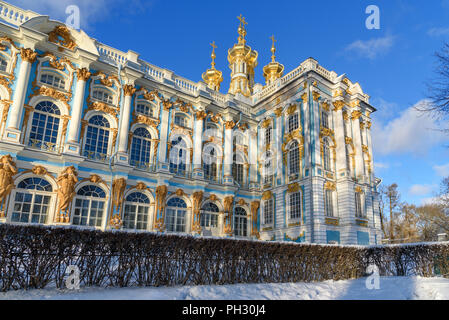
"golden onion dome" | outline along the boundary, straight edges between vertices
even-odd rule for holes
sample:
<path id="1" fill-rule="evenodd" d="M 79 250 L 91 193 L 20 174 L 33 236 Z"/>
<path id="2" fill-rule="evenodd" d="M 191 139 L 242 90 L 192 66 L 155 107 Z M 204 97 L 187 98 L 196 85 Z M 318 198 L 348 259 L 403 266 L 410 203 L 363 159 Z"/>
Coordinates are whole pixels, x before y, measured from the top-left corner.
<path id="1" fill-rule="evenodd" d="M 284 68 L 284 66 L 275 60 L 275 53 L 276 51 L 275 44 L 276 41 L 273 35 L 270 39 L 272 40 L 272 48 L 271 46 L 272 58 L 271 56 L 272 61 L 267 65 L 263 68 L 263 74 L 266 81 L 266 85 L 269 85 L 273 83 L 278 79 L 283 76 Z"/>
<path id="2" fill-rule="evenodd" d="M 211 60 L 212 58 L 211 66 L 212 67 L 202 74 L 202 78 L 209 88 L 213 89 L 211 90 L 219 91 L 221 82 L 223 81 L 222 72 L 216 69 L 215 66 L 215 60 L 216 56 L 215 54 L 215 50 L 217 47 L 214 41 L 212 44 L 211 42 L 212 49 Z"/>

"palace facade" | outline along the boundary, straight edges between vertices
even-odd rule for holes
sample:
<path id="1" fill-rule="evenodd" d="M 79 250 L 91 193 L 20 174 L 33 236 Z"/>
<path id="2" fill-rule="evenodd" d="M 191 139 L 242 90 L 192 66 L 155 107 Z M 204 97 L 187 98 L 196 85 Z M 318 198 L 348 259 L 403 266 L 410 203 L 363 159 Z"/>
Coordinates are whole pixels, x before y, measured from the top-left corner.
<path id="1" fill-rule="evenodd" d="M 375 111 L 359 84 L 324 68 L 310 57 L 285 76 L 283 65 L 276 61 L 274 37 L 271 62 L 258 71 L 258 53 L 247 44 L 246 21 L 240 16 L 236 43 L 228 52 L 231 82 L 226 94 L 219 91 L 224 74 L 215 68 L 216 47 L 213 42 L 211 67 L 202 74 L 203 81 L 193 82 L 140 59 L 134 51 L 122 52 L 48 17 L 23 10 L 0 0 L 0 223 L 59 225 L 73 225 L 104 230 L 115 229 L 183 233 L 210 236 L 321 243 L 362 244 L 379 243 L 381 238 L 378 196 L 376 189 L 379 180 L 374 175 L 371 136 L 371 113 Z M 254 83 L 255 72 L 263 72 L 266 84 Z"/>

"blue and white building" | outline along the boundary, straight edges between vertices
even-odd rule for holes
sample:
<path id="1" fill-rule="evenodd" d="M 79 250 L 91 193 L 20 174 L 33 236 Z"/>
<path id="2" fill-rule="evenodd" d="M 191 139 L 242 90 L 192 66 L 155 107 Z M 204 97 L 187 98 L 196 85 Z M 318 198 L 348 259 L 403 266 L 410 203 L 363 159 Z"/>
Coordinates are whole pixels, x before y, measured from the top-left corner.
<path id="1" fill-rule="evenodd" d="M 74 225 L 105 230 L 116 228 L 125 229 L 317 243 L 368 244 L 380 243 L 381 238 L 377 183 L 373 168 L 370 114 L 375 111 L 359 84 L 324 68 L 311 57 L 284 76 L 284 67 L 276 61 L 274 42 L 272 48 L 272 60 L 263 68 L 266 84 L 254 83 L 258 54 L 246 42 L 246 23 L 241 16 L 237 43 L 227 51 L 232 80 L 228 92 L 220 93 L 222 72 L 215 69 L 215 48 L 213 44 L 212 65 L 197 83 L 140 59 L 139 54 L 131 50 L 124 52 L 106 45 L 47 16 L 24 10 L 0 0 L 0 223 L 59 225 Z"/>

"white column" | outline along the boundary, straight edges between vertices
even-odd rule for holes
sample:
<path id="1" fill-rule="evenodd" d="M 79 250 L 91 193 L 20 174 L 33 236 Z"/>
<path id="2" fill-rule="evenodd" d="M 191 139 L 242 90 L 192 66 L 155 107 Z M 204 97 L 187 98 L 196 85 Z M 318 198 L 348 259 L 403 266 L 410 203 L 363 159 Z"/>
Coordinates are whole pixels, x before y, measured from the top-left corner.
<path id="1" fill-rule="evenodd" d="M 310 115 L 310 111 L 308 107 L 307 98 L 307 91 L 305 91 L 301 97 L 302 99 L 302 108 L 304 116 L 304 159 L 305 165 L 304 163 L 304 168 L 309 170 L 309 177 L 312 173 L 310 172 L 311 168 L 311 151 L 310 153 L 311 145 L 311 137 L 310 132 L 311 124 Z M 305 171 L 304 174 L 305 176 Z"/>
<path id="2" fill-rule="evenodd" d="M 280 116 L 275 118 L 276 124 L 276 133 L 274 139 L 275 144 L 274 145 L 274 149 L 277 153 L 277 163 L 275 175 L 275 179 L 279 178 L 283 179 L 283 164 L 284 166 L 283 160 L 284 154 L 283 156 L 282 147 L 282 117 Z M 288 170 L 287 167 L 286 170 Z"/>
<path id="3" fill-rule="evenodd" d="M 26 92 L 29 80 L 30 72 L 32 63 L 36 60 L 37 53 L 30 49 L 23 49 L 22 47 L 20 53 L 22 60 L 17 81 L 16 88 L 14 93 L 13 102 L 10 109 L 6 132 L 5 133 L 5 138 L 12 141 L 16 142 L 20 142 L 20 137 L 21 131 L 19 127 L 20 125 L 22 115 Z"/>
<path id="4" fill-rule="evenodd" d="M 193 175 L 199 177 L 203 177 L 202 168 L 202 137 L 203 131 L 204 121 L 206 114 L 204 111 L 198 111 L 196 114 L 195 127 L 194 125 L 193 150 Z"/>
<path id="5" fill-rule="evenodd" d="M 338 179 L 344 171 L 346 176 L 346 146 L 344 128 L 344 123 L 342 110 L 344 106 L 344 101 L 336 101 L 332 104 L 334 104 L 335 117 L 334 128 L 336 143 L 337 147 L 336 148 L 336 168 L 337 172 L 336 173 Z"/>
<path id="6" fill-rule="evenodd" d="M 127 150 L 130 121 L 131 106 L 132 96 L 136 90 L 133 86 L 128 84 L 123 86 L 124 94 L 124 99 L 123 108 L 121 111 L 120 115 L 122 118 L 120 122 L 122 126 L 119 128 L 118 139 L 119 143 L 118 148 L 118 157 L 117 162 L 128 163 L 128 154 Z"/>
<path id="7" fill-rule="evenodd" d="M 247 129 L 249 130 L 248 135 L 249 133 L 249 161 L 250 167 L 248 180 L 251 186 L 252 185 L 257 185 L 257 142 L 258 144 L 257 137 L 257 129 Z"/>
<path id="8" fill-rule="evenodd" d="M 169 106 L 165 107 L 165 105 L 161 110 L 161 118 L 160 139 L 160 145 L 159 149 L 158 162 L 162 164 L 161 168 L 166 170 L 168 171 L 169 169 L 167 165 L 167 156 L 168 130 L 169 110 Z"/>
<path id="9" fill-rule="evenodd" d="M 80 150 L 79 145 L 79 134 L 81 122 L 81 118 L 84 101 L 85 88 L 87 80 L 88 80 L 91 74 L 86 68 L 76 70 L 77 76 L 77 80 L 74 98 L 74 101 L 71 113 L 71 118 L 69 127 L 68 131 L 67 142 L 65 146 L 65 152 L 79 154 Z"/>
<path id="10" fill-rule="evenodd" d="M 234 121 L 230 120 L 232 121 L 227 121 L 225 124 L 225 131 L 224 154 L 224 178 L 223 180 L 224 184 L 232 184 L 233 182 L 232 172 L 233 152 L 233 143 L 232 138 L 233 140 L 232 129 L 233 129 L 235 125 Z"/>
<path id="11" fill-rule="evenodd" d="M 356 151 L 355 159 L 356 165 L 356 177 L 359 178 L 363 177 L 364 170 L 363 155 L 361 138 L 360 123 L 360 119 L 359 121 L 360 116 L 359 112 L 357 110 L 352 112 L 352 114 L 351 118 L 353 121 L 353 138 L 354 144 Z"/>

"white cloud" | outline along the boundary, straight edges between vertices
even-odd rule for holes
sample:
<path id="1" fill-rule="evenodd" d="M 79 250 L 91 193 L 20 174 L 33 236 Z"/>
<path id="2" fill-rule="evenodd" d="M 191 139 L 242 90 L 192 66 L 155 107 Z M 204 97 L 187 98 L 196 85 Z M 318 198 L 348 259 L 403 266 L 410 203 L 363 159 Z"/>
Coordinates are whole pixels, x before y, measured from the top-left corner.
<path id="1" fill-rule="evenodd" d="M 391 166 L 387 163 L 374 162 L 374 167 L 377 169 L 387 169 Z"/>
<path id="2" fill-rule="evenodd" d="M 434 146 L 449 140 L 449 136 L 440 131 L 441 127 L 429 114 L 417 111 L 414 107 L 421 107 L 425 104 L 430 103 L 426 100 L 422 100 L 413 106 L 403 111 L 395 118 L 387 122 L 374 116 L 372 132 L 373 146 L 375 150 L 375 154 L 385 155 L 392 154 L 411 154 L 420 156 L 426 154 Z"/>
<path id="3" fill-rule="evenodd" d="M 433 166 L 433 168 L 439 176 L 444 178 L 449 176 L 449 163 L 447 164 L 441 165 L 437 165 Z"/>
<path id="4" fill-rule="evenodd" d="M 370 59 L 374 59 L 378 56 L 386 53 L 392 47 L 394 43 L 395 37 L 391 35 L 386 35 L 386 36 L 363 41 L 364 40 L 358 40 L 353 42 L 346 47 L 345 50 L 346 51 L 354 52 L 361 56 L 366 57 Z"/>
<path id="5" fill-rule="evenodd" d="M 70 5 L 77 5 L 80 10 L 81 29 L 89 29 L 90 25 L 94 22 L 100 21 L 107 18 L 114 9 L 120 9 L 121 14 L 132 14 L 136 12 L 140 13 L 148 8 L 152 4 L 148 1 L 142 0 L 9 0 L 9 2 L 21 8 L 30 10 L 42 15 L 46 15 L 50 16 L 50 19 L 65 22 L 68 16 L 65 12 L 67 7 Z"/>
<path id="6" fill-rule="evenodd" d="M 436 37 L 440 36 L 449 35 L 449 27 L 436 27 L 438 28 L 433 28 L 429 29 L 427 33 L 429 36 Z"/>
<path id="7" fill-rule="evenodd" d="M 435 189 L 437 187 L 436 185 L 424 184 L 415 184 L 411 186 L 408 191 L 409 194 L 415 196 L 423 196 L 431 194 Z"/>

